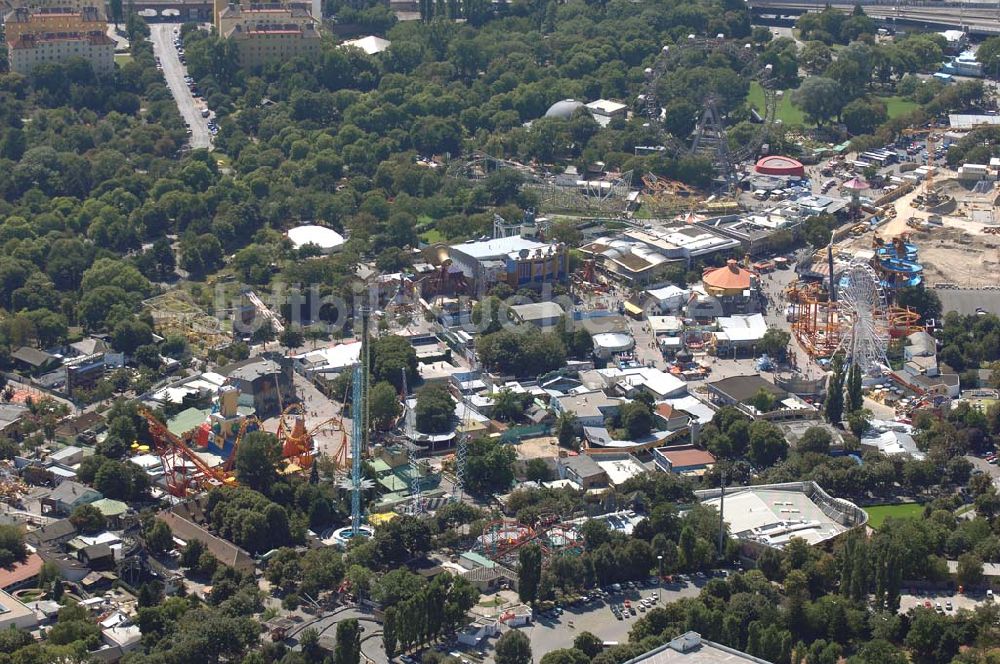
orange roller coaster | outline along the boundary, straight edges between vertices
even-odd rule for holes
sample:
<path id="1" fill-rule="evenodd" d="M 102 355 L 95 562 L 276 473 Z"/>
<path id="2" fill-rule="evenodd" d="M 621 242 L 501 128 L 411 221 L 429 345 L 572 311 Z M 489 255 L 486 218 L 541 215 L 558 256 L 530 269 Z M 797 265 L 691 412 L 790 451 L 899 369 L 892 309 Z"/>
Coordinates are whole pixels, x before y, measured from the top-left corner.
<path id="1" fill-rule="evenodd" d="M 799 284 L 789 287 L 786 294 L 791 305 L 789 315 L 792 325 L 792 330 L 804 350 L 813 358 L 830 357 L 841 344 L 841 321 L 837 303 L 829 301 L 828 293 L 817 284 Z"/>
<path id="2" fill-rule="evenodd" d="M 168 493 L 176 497 L 185 497 L 190 493 L 195 493 L 210 489 L 216 486 L 231 486 L 236 484 L 235 475 L 221 467 L 213 468 L 197 455 L 185 442 L 175 435 L 147 409 L 139 407 L 137 413 L 147 421 L 149 435 L 162 464 Z"/>
<path id="3" fill-rule="evenodd" d="M 280 417 L 277 432 L 278 439 L 281 444 L 282 457 L 291 463 L 295 463 L 301 468 L 307 468 L 312 465 L 314 458 L 314 438 L 320 432 L 326 430 L 343 432 L 342 417 L 330 418 L 307 430 L 305 418 L 306 414 L 304 407 L 300 404 L 292 404 L 283 411 Z M 334 454 L 334 462 L 339 467 L 346 467 L 346 461 L 347 437 L 342 432 L 340 444 Z"/>

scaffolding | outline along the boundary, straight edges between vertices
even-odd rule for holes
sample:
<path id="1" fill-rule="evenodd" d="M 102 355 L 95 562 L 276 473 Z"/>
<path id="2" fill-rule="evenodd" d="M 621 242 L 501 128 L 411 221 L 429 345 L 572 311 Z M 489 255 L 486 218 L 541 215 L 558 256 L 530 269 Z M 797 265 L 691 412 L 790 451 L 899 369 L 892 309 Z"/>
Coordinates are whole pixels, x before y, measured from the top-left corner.
<path id="1" fill-rule="evenodd" d="M 822 289 L 819 284 L 793 284 L 786 293 L 790 304 L 789 316 L 792 322 L 792 331 L 799 343 L 811 358 L 827 358 L 832 356 L 842 344 L 842 318 L 838 303 L 830 300 L 828 291 Z"/>

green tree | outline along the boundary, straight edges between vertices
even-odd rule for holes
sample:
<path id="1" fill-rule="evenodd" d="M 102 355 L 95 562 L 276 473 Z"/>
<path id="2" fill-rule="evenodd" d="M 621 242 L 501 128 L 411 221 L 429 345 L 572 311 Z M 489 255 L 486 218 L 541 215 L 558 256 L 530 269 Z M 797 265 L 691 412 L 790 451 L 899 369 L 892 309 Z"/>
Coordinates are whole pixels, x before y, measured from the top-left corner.
<path id="1" fill-rule="evenodd" d="M 828 430 L 820 426 L 811 426 L 804 432 L 797 445 L 797 450 L 802 453 L 829 454 L 832 438 Z"/>
<path id="2" fill-rule="evenodd" d="M 405 370 L 407 385 L 413 385 L 417 378 L 417 361 L 416 352 L 412 345 L 403 337 L 392 335 L 380 337 L 371 344 L 372 364 L 372 379 L 374 383 L 386 381 L 392 384 L 399 391 L 403 390 L 402 377 Z"/>
<path id="3" fill-rule="evenodd" d="M 77 530 L 86 535 L 91 535 L 103 531 L 106 527 L 106 519 L 99 509 L 90 504 L 86 504 L 76 507 L 70 517 L 71 522 Z"/>
<path id="4" fill-rule="evenodd" d="M 556 422 L 555 428 L 559 444 L 564 447 L 572 447 L 576 440 L 577 435 L 576 416 L 571 412 L 560 412 Z"/>
<path id="5" fill-rule="evenodd" d="M 863 99 L 855 99 L 844 106 L 841 115 L 842 120 L 850 133 L 854 136 L 874 133 L 876 129 L 888 120 L 886 106 L 880 102 Z"/>
<path id="6" fill-rule="evenodd" d="M 236 452 L 235 468 L 237 480 L 242 485 L 263 493 L 267 493 L 277 478 L 276 466 L 279 454 L 277 438 L 271 433 L 264 431 L 255 431 L 244 435 Z"/>
<path id="7" fill-rule="evenodd" d="M 1000 78 L 1000 37 L 991 37 L 986 39 L 981 43 L 976 51 L 976 58 L 983 66 L 983 70 L 987 75 L 991 75 L 995 78 Z"/>
<path id="8" fill-rule="evenodd" d="M 769 421 L 761 420 L 753 423 L 750 427 L 750 443 L 748 457 L 757 468 L 763 468 L 773 465 L 787 456 L 788 445 L 779 429 Z"/>
<path id="9" fill-rule="evenodd" d="M 820 41 L 809 41 L 804 43 L 799 54 L 799 61 L 805 71 L 812 76 L 821 75 L 832 62 L 832 51 L 829 46 Z"/>
<path id="10" fill-rule="evenodd" d="M 847 405 L 849 412 L 859 411 L 864 406 L 862 386 L 862 373 L 860 367 L 857 363 L 852 363 L 848 372 L 847 383 Z"/>
<path id="11" fill-rule="evenodd" d="M 161 554 L 174 549 L 174 544 L 172 534 L 169 527 L 165 522 L 159 519 L 155 519 L 153 524 L 144 534 L 144 539 L 147 547 L 155 554 Z"/>
<path id="12" fill-rule="evenodd" d="M 538 591 L 542 573 L 542 553 L 540 547 L 535 544 L 528 544 L 521 548 L 518 555 L 519 560 L 518 579 L 518 592 L 521 602 L 534 603 L 538 598 Z M 499 660 L 499 643 L 498 645 L 498 662 Z"/>
<path id="13" fill-rule="evenodd" d="M 465 487 L 471 494 L 483 496 L 496 492 L 508 492 L 514 480 L 513 464 L 517 456 L 510 445 L 492 439 L 480 438 L 468 443 L 467 448 Z"/>
<path id="14" fill-rule="evenodd" d="M 759 413 L 767 413 L 774 409 L 776 404 L 776 398 L 771 392 L 764 388 L 760 388 L 747 403 L 755 408 Z"/>
<path id="15" fill-rule="evenodd" d="M 279 336 L 279 343 L 283 346 L 290 349 L 298 348 L 302 346 L 305 340 L 305 335 L 300 326 L 286 326 Z"/>
<path id="16" fill-rule="evenodd" d="M 815 76 L 804 79 L 802 84 L 792 95 L 792 103 L 801 109 L 809 119 L 819 125 L 839 116 L 846 102 L 840 83 L 830 78 Z"/>
<path id="17" fill-rule="evenodd" d="M 385 609 L 383 620 L 383 644 L 386 655 L 390 660 L 395 656 L 397 644 L 397 609 L 393 605 Z"/>
<path id="18" fill-rule="evenodd" d="M 0 525 L 0 567 L 10 568 L 14 563 L 25 561 L 27 557 L 27 550 L 24 544 L 23 530 L 20 527 L 12 525 Z"/>
<path id="19" fill-rule="evenodd" d="M 121 22 L 122 20 L 122 15 L 123 5 L 122 0 L 110 0 L 109 5 L 112 20 L 116 30 Z"/>
<path id="20" fill-rule="evenodd" d="M 148 325 L 134 318 L 119 321 L 113 330 L 112 343 L 116 349 L 128 355 L 132 355 L 138 347 L 152 342 L 152 330 Z"/>
<path id="21" fill-rule="evenodd" d="M 324 650 L 320 644 L 320 637 L 318 631 L 314 628 L 308 628 L 302 633 L 299 645 L 304 656 L 311 662 L 323 661 Z"/>
<path id="22" fill-rule="evenodd" d="M 573 644 L 574 648 L 584 653 L 587 657 L 594 658 L 603 650 L 603 640 L 592 633 L 588 631 L 580 632 L 574 639 Z"/>
<path id="23" fill-rule="evenodd" d="M 494 392 L 491 396 L 493 403 L 492 415 L 497 420 L 510 422 L 517 419 L 524 414 L 524 400 L 523 395 L 519 395 L 508 388 L 502 388 L 501 390 Z"/>
<path id="24" fill-rule="evenodd" d="M 870 427 L 870 423 L 872 415 L 870 410 L 862 408 L 858 410 L 853 411 L 848 414 L 847 419 L 848 427 L 856 438 L 860 439 L 863 435 Z"/>
<path id="25" fill-rule="evenodd" d="M 831 424 L 839 425 L 843 418 L 844 402 L 844 379 L 842 358 L 839 354 L 830 359 L 833 370 L 827 388 L 827 395 L 824 407 L 824 411 L 827 419 Z"/>
<path id="26" fill-rule="evenodd" d="M 510 630 L 501 636 L 496 645 L 495 650 L 495 660 L 497 664 L 531 664 L 532 660 L 532 653 L 529 639 L 524 633 L 518 630 Z"/>
<path id="27" fill-rule="evenodd" d="M 376 429 L 384 431 L 391 427 L 402 410 L 402 406 L 395 388 L 392 384 L 386 381 L 378 382 L 371 390 L 369 405 L 371 421 Z"/>
<path id="28" fill-rule="evenodd" d="M 942 306 L 939 298 L 935 292 L 921 285 L 917 286 L 900 288 L 896 293 L 897 304 L 902 307 L 911 307 L 918 313 L 924 321 L 942 317 Z"/>
<path id="29" fill-rule="evenodd" d="M 627 436 L 633 440 L 641 438 L 649 434 L 653 426 L 653 420 L 652 413 L 648 405 L 641 401 L 635 400 L 621 406 L 619 412 L 619 418 Z"/>
<path id="30" fill-rule="evenodd" d="M 791 337 L 790 332 L 776 328 L 770 328 L 765 333 L 761 340 L 757 345 L 757 349 L 762 352 L 774 357 L 781 358 L 785 356 Z"/>
<path id="31" fill-rule="evenodd" d="M 832 227 L 837 223 L 833 215 L 824 213 L 819 215 L 809 216 L 803 223 L 803 233 L 806 240 L 812 246 L 817 249 L 826 247 L 830 242 L 832 235 Z"/>
<path id="32" fill-rule="evenodd" d="M 182 551 L 178 562 L 184 567 L 191 569 L 196 568 L 202 555 L 206 552 L 204 543 L 196 539 L 190 539 Z"/>
<path id="33" fill-rule="evenodd" d="M 337 623 L 336 642 L 334 653 L 334 664 L 359 664 L 361 658 L 360 639 L 360 627 L 357 619 L 350 618 Z"/>
<path id="34" fill-rule="evenodd" d="M 455 402 L 447 388 L 441 385 L 431 384 L 420 389 L 417 393 L 415 412 L 416 428 L 421 432 L 430 434 L 445 433 L 451 429 L 455 406 Z"/>
<path id="35" fill-rule="evenodd" d="M 977 587 L 981 585 L 984 579 L 983 566 L 983 559 L 971 552 L 959 555 L 956 573 L 957 582 L 967 589 Z"/>
<path id="36" fill-rule="evenodd" d="M 545 482 L 550 480 L 552 474 L 544 459 L 536 458 L 528 460 L 525 464 L 525 477 L 528 481 L 541 482 Z"/>

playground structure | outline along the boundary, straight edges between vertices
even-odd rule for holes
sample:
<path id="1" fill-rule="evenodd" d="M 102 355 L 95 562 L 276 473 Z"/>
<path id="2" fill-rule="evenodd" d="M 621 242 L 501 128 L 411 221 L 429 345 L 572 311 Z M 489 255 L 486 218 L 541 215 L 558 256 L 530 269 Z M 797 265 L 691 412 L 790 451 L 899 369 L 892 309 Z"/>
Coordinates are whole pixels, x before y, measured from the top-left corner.
<path id="1" fill-rule="evenodd" d="M 523 182 L 522 187 L 537 192 L 539 199 L 539 210 L 544 211 L 579 211 L 618 216 L 628 209 L 633 172 L 610 173 L 600 179 L 587 179 L 549 174 L 546 170 L 542 174 L 535 167 L 517 162 L 495 157 L 476 151 L 465 158 L 451 163 L 448 168 L 449 177 L 477 182 L 487 179 L 493 174 L 502 171 L 513 171 L 519 174 Z"/>
<path id="2" fill-rule="evenodd" d="M 492 561 L 515 570 L 519 565 L 519 550 L 527 544 L 537 544 L 543 553 L 543 564 L 555 555 L 566 554 L 577 555 L 584 550 L 584 541 L 576 525 L 565 523 L 553 515 L 544 515 L 539 518 L 538 524 L 533 527 L 513 519 L 503 518 L 490 521 L 483 528 L 481 536 L 477 539 L 475 548 Z"/>
<path id="3" fill-rule="evenodd" d="M 879 274 L 881 278 L 882 287 L 888 291 L 889 299 L 892 300 L 896 290 L 905 287 L 919 286 L 923 280 L 923 266 L 918 260 L 918 249 L 916 245 L 909 242 L 908 233 L 898 236 L 888 243 L 876 234 L 873 240 L 875 255 L 872 265 Z"/>

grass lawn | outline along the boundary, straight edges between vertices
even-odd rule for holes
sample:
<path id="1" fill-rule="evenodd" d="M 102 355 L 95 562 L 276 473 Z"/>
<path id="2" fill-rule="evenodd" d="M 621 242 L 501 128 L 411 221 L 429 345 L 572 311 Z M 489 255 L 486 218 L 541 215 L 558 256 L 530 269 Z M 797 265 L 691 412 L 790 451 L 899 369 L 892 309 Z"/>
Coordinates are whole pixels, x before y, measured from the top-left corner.
<path id="1" fill-rule="evenodd" d="M 445 241 L 445 237 L 436 229 L 429 229 L 419 234 L 419 238 L 423 241 L 429 244 L 432 244 Z"/>
<path id="2" fill-rule="evenodd" d="M 121 66 L 131 61 L 132 55 L 128 53 L 118 53 L 114 55 L 114 59 L 115 63 Z"/>
<path id="3" fill-rule="evenodd" d="M 916 109 L 920 106 L 914 101 L 897 96 L 892 96 L 888 97 L 878 97 L 886 106 L 887 112 L 890 119 L 903 115 Z"/>
<path id="4" fill-rule="evenodd" d="M 806 119 L 804 114 L 796 107 L 792 105 L 791 96 L 793 91 L 789 89 L 784 91 L 781 97 L 777 100 L 776 113 L 776 119 L 781 120 L 783 124 L 790 125 L 798 124 L 808 126 L 812 126 Z M 762 87 L 756 81 L 752 81 L 747 99 L 748 104 L 758 109 L 758 111 L 762 110 L 764 105 L 764 96 Z"/>
<path id="5" fill-rule="evenodd" d="M 923 505 L 915 503 L 906 503 L 904 504 L 880 505 L 871 506 L 864 508 L 865 512 L 869 515 L 869 526 L 877 530 L 887 518 L 910 519 L 920 518 L 923 513 Z"/>

